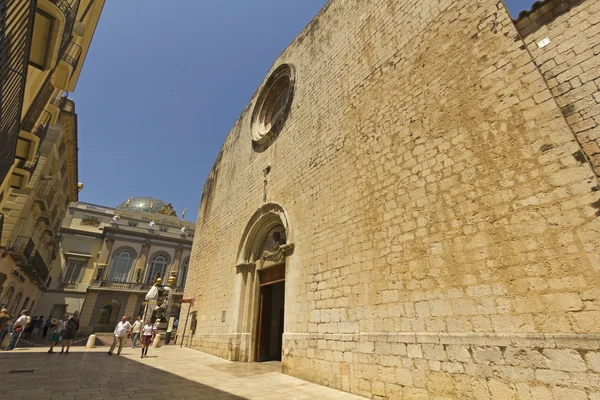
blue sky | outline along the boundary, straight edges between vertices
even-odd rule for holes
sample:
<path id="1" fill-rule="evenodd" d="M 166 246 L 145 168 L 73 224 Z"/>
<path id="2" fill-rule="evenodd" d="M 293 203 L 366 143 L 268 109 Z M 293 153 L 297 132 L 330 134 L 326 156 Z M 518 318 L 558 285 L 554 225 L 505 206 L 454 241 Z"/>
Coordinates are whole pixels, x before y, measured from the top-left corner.
<path id="1" fill-rule="evenodd" d="M 263 79 L 274 60 L 325 4 L 326 0 L 174 0 L 168 2 L 155 0 L 107 0 L 76 90 L 71 96 L 76 102 L 79 125 L 79 180 L 86 185 L 79 200 L 109 206 L 116 206 L 128 197 L 153 196 L 172 203 L 180 216 L 182 207 L 188 208 L 185 219 L 195 221 L 205 179 L 229 130 Z M 513 15 L 531 5 L 531 0 L 506 0 Z"/>

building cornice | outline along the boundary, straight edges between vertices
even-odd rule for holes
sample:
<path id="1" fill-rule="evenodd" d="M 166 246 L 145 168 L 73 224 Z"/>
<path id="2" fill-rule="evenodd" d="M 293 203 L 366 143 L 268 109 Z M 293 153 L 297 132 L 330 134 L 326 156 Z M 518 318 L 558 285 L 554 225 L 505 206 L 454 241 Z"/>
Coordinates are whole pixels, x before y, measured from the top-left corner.
<path id="1" fill-rule="evenodd" d="M 179 238 L 167 237 L 156 234 L 150 233 L 138 232 L 116 228 L 106 226 L 102 229 L 105 234 L 113 233 L 114 234 L 120 234 L 128 236 L 132 236 L 162 241 L 177 243 L 181 244 L 192 245 L 192 240 L 180 239 Z"/>
<path id="2" fill-rule="evenodd" d="M 97 238 L 103 238 L 105 234 L 101 233 L 97 233 L 88 231 L 72 229 L 70 228 L 66 228 L 62 227 L 60 230 L 62 235 L 63 234 L 70 234 L 83 236 L 87 236 Z"/>

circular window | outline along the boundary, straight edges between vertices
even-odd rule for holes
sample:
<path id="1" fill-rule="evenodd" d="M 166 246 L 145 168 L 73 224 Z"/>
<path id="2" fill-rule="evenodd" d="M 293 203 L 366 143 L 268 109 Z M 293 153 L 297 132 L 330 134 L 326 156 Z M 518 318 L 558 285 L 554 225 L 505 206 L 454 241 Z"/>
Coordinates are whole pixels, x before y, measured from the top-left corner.
<path id="1" fill-rule="evenodd" d="M 280 132 L 288 116 L 293 98 L 295 79 L 295 74 L 294 67 L 289 64 L 283 64 L 276 69 L 267 80 L 258 98 L 252 117 L 252 132 L 253 140 L 256 144 L 261 145 L 266 143 L 275 135 Z"/>

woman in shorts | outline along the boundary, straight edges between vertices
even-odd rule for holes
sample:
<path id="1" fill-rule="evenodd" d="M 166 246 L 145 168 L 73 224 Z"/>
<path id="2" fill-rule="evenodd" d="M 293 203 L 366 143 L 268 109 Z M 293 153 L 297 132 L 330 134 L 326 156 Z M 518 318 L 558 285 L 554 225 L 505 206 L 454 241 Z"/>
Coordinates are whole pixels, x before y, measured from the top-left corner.
<path id="1" fill-rule="evenodd" d="M 152 343 L 153 327 L 150 317 L 146 320 L 146 324 L 142 327 L 142 337 L 141 341 L 142 345 L 142 354 L 141 358 L 148 355 L 147 354 L 148 348 Z"/>
<path id="2" fill-rule="evenodd" d="M 60 320 L 55 324 L 54 329 L 52 332 L 51 340 L 51 344 L 50 348 L 48 352 L 50 354 L 54 354 L 53 348 L 56 345 L 61 341 L 61 337 L 63 333 L 66 328 L 66 323 L 68 319 L 68 315 L 64 315 L 61 320 Z"/>

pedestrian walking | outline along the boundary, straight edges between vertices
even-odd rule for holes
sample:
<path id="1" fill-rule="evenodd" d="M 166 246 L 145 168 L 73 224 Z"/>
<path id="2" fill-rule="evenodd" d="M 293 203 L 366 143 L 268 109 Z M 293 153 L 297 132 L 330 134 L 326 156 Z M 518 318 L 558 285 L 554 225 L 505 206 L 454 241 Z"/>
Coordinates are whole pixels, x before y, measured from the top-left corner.
<path id="1" fill-rule="evenodd" d="M 0 310 L 0 344 L 1 344 L 8 333 L 9 324 L 7 323 L 9 322 L 11 318 L 9 314 L 7 309 L 3 308 L 5 309 Z"/>
<path id="2" fill-rule="evenodd" d="M 5 351 L 13 350 L 16 346 L 20 337 L 24 330 L 30 322 L 30 317 L 28 316 L 29 312 L 27 310 L 23 310 L 20 316 L 14 323 L 12 328 L 12 332 L 10 338 L 9 343 Z"/>
<path id="3" fill-rule="evenodd" d="M 76 334 L 79 329 L 80 325 L 79 312 L 75 311 L 73 316 L 67 320 L 65 329 L 62 336 L 61 345 L 62 346 L 61 353 L 69 354 L 69 350 L 73 340 L 75 338 Z M 64 350 L 65 346 L 67 348 L 66 353 Z"/>
<path id="4" fill-rule="evenodd" d="M 33 330 L 38 318 L 37 316 L 34 316 L 33 319 L 30 319 L 28 325 L 24 328 L 23 333 L 23 338 L 26 339 L 30 339 L 32 335 Z"/>
<path id="5" fill-rule="evenodd" d="M 50 316 L 46 321 L 43 328 L 42 333 L 42 337 L 45 338 L 47 337 L 47 334 L 52 322 L 52 320 L 54 317 L 55 316 Z"/>
<path id="6" fill-rule="evenodd" d="M 44 321 L 44 317 L 42 316 L 40 316 L 37 320 L 34 327 L 33 328 L 33 337 L 39 337 L 41 332 L 42 332 Z"/>
<path id="7" fill-rule="evenodd" d="M 142 358 L 147 355 L 148 347 L 152 344 L 153 336 L 153 326 L 150 318 L 146 319 L 146 323 L 142 328 L 142 341 L 141 339 L 142 347 L 142 354 L 141 358 Z"/>
<path id="8" fill-rule="evenodd" d="M 117 355 L 121 355 L 122 348 L 125 341 L 128 333 L 131 329 L 131 325 L 128 320 L 127 316 L 123 316 L 121 321 L 117 325 L 114 331 L 114 339 L 112 344 L 107 354 L 111 356 L 118 342 L 118 348 Z"/>
<path id="9" fill-rule="evenodd" d="M 62 340 L 62 336 L 66 328 L 68 317 L 68 315 L 64 315 L 61 320 L 57 322 L 54 326 L 51 337 L 51 345 L 48 351 L 49 354 L 54 354 L 53 348 Z"/>
<path id="10" fill-rule="evenodd" d="M 142 327 L 142 320 L 141 316 L 138 316 L 137 319 L 132 326 L 131 329 L 132 348 L 135 349 L 137 341 L 140 335 L 140 331 Z"/>

